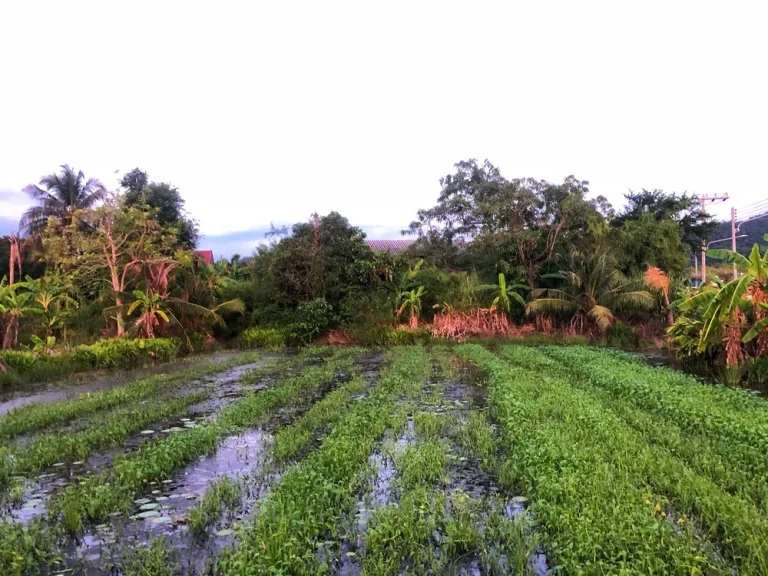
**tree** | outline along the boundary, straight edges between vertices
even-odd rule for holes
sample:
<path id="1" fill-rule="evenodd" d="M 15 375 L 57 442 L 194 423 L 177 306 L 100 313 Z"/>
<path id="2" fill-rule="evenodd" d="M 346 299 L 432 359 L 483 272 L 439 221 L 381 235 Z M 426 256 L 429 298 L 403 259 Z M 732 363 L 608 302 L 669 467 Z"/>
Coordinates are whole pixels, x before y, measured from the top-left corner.
<path id="1" fill-rule="evenodd" d="M 681 239 L 680 224 L 671 219 L 657 220 L 653 214 L 643 213 L 636 219 L 626 220 L 621 227 L 614 229 L 612 236 L 618 263 L 624 274 L 633 277 L 641 275 L 648 266 L 654 266 L 665 270 L 676 277 L 682 275 L 689 264 L 691 254 L 690 249 Z"/>
<path id="2" fill-rule="evenodd" d="M 168 183 L 149 182 L 149 177 L 147 173 L 136 168 L 123 176 L 120 183 L 125 190 L 125 205 L 129 207 L 136 207 L 150 210 L 160 225 L 164 227 L 172 227 L 177 238 L 178 246 L 187 249 L 193 249 L 197 246 L 199 235 L 196 222 L 187 216 L 184 206 L 185 203 L 177 188 Z"/>
<path id="3" fill-rule="evenodd" d="M 324 298 L 337 311 L 341 302 L 349 294 L 375 285 L 375 255 L 365 243 L 365 235 L 360 228 L 351 226 L 346 218 L 336 212 L 332 212 L 322 218 L 314 214 L 311 222 L 296 224 L 290 237 L 281 239 L 271 251 L 269 271 L 270 279 L 275 289 L 292 305 L 320 298 Z"/>
<path id="4" fill-rule="evenodd" d="M 105 187 L 99 180 L 91 178 L 86 181 L 82 171 L 77 172 L 67 164 L 61 166 L 61 172 L 43 176 L 37 185 L 29 184 L 22 190 L 38 204 L 28 209 L 22 217 L 20 224 L 21 229 L 31 235 L 40 233 L 46 226 L 49 218 L 53 217 L 63 226 L 69 225 L 72 221 L 76 210 L 93 208 L 103 199 L 106 193 Z"/>
<path id="5" fill-rule="evenodd" d="M 629 221 L 640 219 L 643 214 L 650 214 L 656 221 L 671 220 L 679 224 L 681 241 L 693 250 L 699 248 L 703 240 L 708 239 L 713 231 L 717 228 L 717 224 L 709 214 L 701 211 L 700 203 L 697 195 L 667 193 L 659 189 L 648 190 L 644 189 L 638 193 L 631 191 L 625 195 L 627 202 L 625 209 L 612 222 L 613 226 L 620 227 Z"/>
<path id="6" fill-rule="evenodd" d="M 442 243 L 441 253 L 463 241 L 471 242 L 470 252 L 490 260 L 489 264 L 497 274 L 500 267 L 521 270 L 529 287 L 533 289 L 541 268 L 552 263 L 557 253 L 585 246 L 607 230 L 605 212 L 610 213 L 610 206 L 604 198 L 587 200 L 588 183 L 569 176 L 560 184 L 527 178 L 508 180 L 501 176 L 499 169 L 486 160 L 482 165 L 472 159 L 455 164 L 456 172 L 441 179 L 441 189 L 437 205 L 430 209 L 418 211 L 417 218 L 405 232 L 418 234 L 420 238 L 428 238 L 430 243 Z"/>
<path id="7" fill-rule="evenodd" d="M 526 310 L 527 314 L 554 314 L 565 313 L 572 315 L 571 326 L 583 326 L 585 321 L 593 324 L 601 334 L 606 331 L 615 320 L 615 313 L 618 308 L 651 308 L 655 300 L 649 292 L 635 289 L 632 282 L 625 279 L 617 269 L 615 261 L 604 248 L 585 257 L 578 253 L 573 253 L 571 270 L 559 272 L 545 276 L 565 283 L 561 288 L 543 288 L 532 291 L 531 296 L 533 300 L 527 304 Z"/>
<path id="8" fill-rule="evenodd" d="M 498 284 L 491 284 L 479 286 L 477 290 L 484 291 L 494 291 L 496 294 L 489 311 L 494 312 L 499 309 L 504 313 L 509 313 L 511 310 L 511 305 L 513 300 L 518 303 L 524 308 L 526 304 L 525 300 L 519 293 L 520 290 L 529 290 L 528 286 L 517 283 L 507 286 L 505 275 L 499 272 L 498 279 Z"/>
<path id="9" fill-rule="evenodd" d="M 176 239 L 172 232 L 161 228 L 148 212 L 135 208 L 122 206 L 117 199 L 113 199 L 97 209 L 77 211 L 70 225 L 60 229 L 49 226 L 43 236 L 43 257 L 65 277 L 73 279 L 73 283 L 106 282 L 110 289 L 110 297 L 115 303 L 115 317 L 118 338 L 125 335 L 125 326 L 123 313 L 124 296 L 130 283 L 140 277 L 152 263 L 166 259 L 172 252 Z M 87 233 L 84 229 L 83 223 L 87 224 Z"/>

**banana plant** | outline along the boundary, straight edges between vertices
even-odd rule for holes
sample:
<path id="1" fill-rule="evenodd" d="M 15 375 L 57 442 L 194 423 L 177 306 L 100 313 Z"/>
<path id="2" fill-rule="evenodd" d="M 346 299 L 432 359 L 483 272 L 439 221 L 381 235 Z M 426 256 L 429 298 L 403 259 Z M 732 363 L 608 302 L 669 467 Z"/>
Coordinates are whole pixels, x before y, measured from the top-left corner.
<path id="1" fill-rule="evenodd" d="M 409 327 L 413 329 L 418 327 L 418 321 L 422 306 L 421 298 L 425 293 L 424 286 L 419 286 L 418 289 L 413 289 L 409 291 L 405 291 L 400 294 L 402 302 L 397 312 L 398 319 L 406 309 L 410 309 L 409 320 Z"/>
<path id="2" fill-rule="evenodd" d="M 491 313 L 500 310 L 504 313 L 510 313 L 512 306 L 512 301 L 514 301 L 524 308 L 526 304 L 525 298 L 518 292 L 522 290 L 529 290 L 528 286 L 523 284 L 515 283 L 508 287 L 504 273 L 498 273 L 498 284 L 492 284 L 482 285 L 477 288 L 478 291 L 493 291 L 496 295 L 491 305 L 490 309 Z"/>

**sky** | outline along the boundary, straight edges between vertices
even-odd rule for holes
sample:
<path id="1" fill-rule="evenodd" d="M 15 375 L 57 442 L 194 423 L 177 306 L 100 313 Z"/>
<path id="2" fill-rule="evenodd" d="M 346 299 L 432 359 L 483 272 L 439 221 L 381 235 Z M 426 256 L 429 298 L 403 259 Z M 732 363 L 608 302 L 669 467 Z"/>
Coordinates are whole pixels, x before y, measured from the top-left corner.
<path id="1" fill-rule="evenodd" d="M 625 192 L 647 188 L 703 194 L 729 194 L 732 200 L 713 209 L 717 215 L 768 198 L 763 172 L 768 152 L 768 36 L 764 30 L 768 8 L 764 2 L 416 2 L 129 2 L 3 2 L 0 12 L 0 233 L 12 229 L 28 204 L 20 189 L 66 162 L 116 189 L 120 174 L 140 166 L 154 180 L 176 184 L 205 236 L 200 245 L 221 254 L 248 253 L 270 225 L 305 221 L 312 212 L 339 211 L 374 238 L 392 238 L 414 218 L 417 209 L 432 207 L 440 190 L 439 179 L 465 158 L 490 159 L 506 177 L 536 177 L 558 182 L 571 173 L 590 182 L 590 190 L 621 206 Z"/>

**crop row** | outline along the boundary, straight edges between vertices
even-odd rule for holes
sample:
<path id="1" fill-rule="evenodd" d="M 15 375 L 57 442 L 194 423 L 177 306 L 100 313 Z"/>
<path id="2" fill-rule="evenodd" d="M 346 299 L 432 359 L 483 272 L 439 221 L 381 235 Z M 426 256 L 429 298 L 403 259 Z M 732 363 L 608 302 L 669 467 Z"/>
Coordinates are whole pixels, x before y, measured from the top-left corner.
<path id="1" fill-rule="evenodd" d="M 318 449 L 309 454 L 300 465 L 289 470 L 263 502 L 255 521 L 240 530 L 238 547 L 225 553 L 218 562 L 217 572 L 226 574 L 313 573 L 319 568 L 316 549 L 327 538 L 338 534 L 339 521 L 355 503 L 356 477 L 365 468 L 374 443 L 392 423 L 398 398 L 414 398 L 422 388 L 429 372 L 427 355 L 422 348 L 394 349 L 392 365 L 383 371 L 367 397 L 352 405 Z"/>
<path id="2" fill-rule="evenodd" d="M 533 513 L 549 556 L 575 573 L 657 573 L 678 574 L 728 572 L 708 540 L 697 537 L 693 521 L 680 514 L 679 507 L 703 493 L 716 494 L 718 489 L 705 479 L 694 476 L 678 461 L 661 451 L 653 451 L 635 432 L 588 394 L 571 386 L 563 379 L 551 377 L 542 371 L 513 366 L 477 345 L 463 345 L 458 349 L 461 356 L 489 374 L 491 405 L 500 424 L 501 442 L 509 452 L 505 462 L 505 475 L 534 501 Z M 739 543 L 732 557 L 744 566 L 759 569 L 763 561 L 759 543 L 753 539 Z M 673 491 L 677 497 L 670 502 L 664 494 Z"/>
<path id="3" fill-rule="evenodd" d="M 65 434 L 54 432 L 38 436 L 32 441 L 23 445 L 10 448 L 0 448 L 0 486 L 5 486 L 11 476 L 34 474 L 57 462 L 84 460 L 93 450 L 121 445 L 127 435 L 141 430 L 148 424 L 183 413 L 187 407 L 204 399 L 208 394 L 204 391 L 153 404 L 149 407 L 132 405 L 108 414 L 106 418 L 101 418 L 86 429 L 78 432 Z"/>
<path id="4" fill-rule="evenodd" d="M 520 350 L 516 347 L 504 349 L 504 356 L 531 369 L 536 369 L 568 379 L 571 384 L 587 391 L 630 426 L 651 445 L 660 447 L 675 455 L 694 471 L 707 477 L 728 493 L 740 495 L 750 500 L 764 513 L 767 502 L 768 462 L 765 453 L 755 446 L 716 435 L 702 427 L 681 426 L 684 419 L 677 416 L 671 417 L 654 403 L 637 402 L 638 395 L 626 393 L 630 386 L 636 385 L 643 391 L 649 379 L 663 388 L 668 371 L 660 370 L 657 378 L 645 370 L 654 369 L 639 365 L 621 356 L 610 354 L 601 360 L 604 365 L 616 364 L 614 373 L 621 375 L 621 384 L 615 385 L 616 377 L 605 378 L 602 370 L 596 368 L 597 360 L 585 365 L 556 349 L 544 349 L 547 355 L 534 351 Z M 694 395 L 703 386 L 691 380 L 686 383 Z M 750 398 L 752 403 L 761 401 Z"/>
<path id="5" fill-rule="evenodd" d="M 710 386 L 697 385 L 693 378 L 667 369 L 658 369 L 623 359 L 621 355 L 611 354 L 583 347 L 567 348 L 547 348 L 547 354 L 571 366 L 587 366 L 590 383 L 610 390 L 612 394 L 665 418 L 670 418 L 681 427 L 720 438 L 754 447 L 763 454 L 768 454 L 768 406 L 763 399 L 753 397 L 739 390 Z"/>
<path id="6" fill-rule="evenodd" d="M 317 434 L 343 417 L 344 413 L 354 395 L 363 391 L 365 387 L 363 379 L 355 373 L 350 380 L 328 394 L 321 400 L 315 403 L 312 408 L 291 425 L 280 429 L 276 432 L 273 443 L 268 450 L 268 456 L 272 459 L 271 466 L 277 465 L 296 457 L 309 446 Z M 234 500 L 234 482 L 226 476 L 211 483 L 199 504 L 191 509 L 189 514 L 190 528 L 200 533 L 219 519 L 221 509 L 231 508 Z M 261 475 L 269 473 L 268 467 L 262 465 Z"/>
<path id="7" fill-rule="evenodd" d="M 169 375 L 158 375 L 109 390 L 82 395 L 76 399 L 52 403 L 39 403 L 15 409 L 0 419 L 0 441 L 7 440 L 15 436 L 56 424 L 66 422 L 78 417 L 151 397 L 166 390 L 188 383 L 190 379 L 201 378 L 221 373 L 241 365 L 252 363 L 259 359 L 261 353 L 249 353 L 218 363 L 194 367 Z"/>
<path id="8" fill-rule="evenodd" d="M 71 486 L 61 495 L 53 512 L 60 511 L 69 532 L 80 532 L 85 520 L 104 521 L 110 512 L 127 511 L 138 490 L 152 482 L 158 482 L 169 478 L 174 471 L 201 455 L 213 452 L 225 438 L 246 428 L 258 426 L 278 407 L 300 402 L 306 394 L 332 379 L 337 371 L 350 365 L 349 350 L 344 350 L 332 357 L 324 365 L 308 368 L 299 375 L 279 383 L 264 391 L 248 394 L 243 400 L 229 406 L 220 412 L 215 420 L 182 433 L 176 434 L 149 444 L 131 458 L 117 461 L 111 471 L 85 480 L 84 484 Z"/>

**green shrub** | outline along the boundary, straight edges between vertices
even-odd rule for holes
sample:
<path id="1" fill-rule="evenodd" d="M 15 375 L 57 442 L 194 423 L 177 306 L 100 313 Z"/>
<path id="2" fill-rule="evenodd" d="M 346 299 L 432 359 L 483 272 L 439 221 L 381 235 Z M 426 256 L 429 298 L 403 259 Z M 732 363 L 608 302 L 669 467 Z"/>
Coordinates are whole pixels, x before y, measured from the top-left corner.
<path id="1" fill-rule="evenodd" d="M 392 331 L 392 336 L 391 340 L 388 344 L 400 346 L 401 345 L 430 344 L 432 338 L 429 330 L 425 328 L 420 328 L 410 329 L 401 327 Z"/>
<path id="2" fill-rule="evenodd" d="M 314 300 L 300 304 L 297 308 L 296 313 L 296 321 L 288 326 L 286 337 L 289 344 L 296 345 L 306 344 L 311 342 L 332 324 L 334 320 L 333 309 L 322 297 Z"/>
<path id="3" fill-rule="evenodd" d="M 277 328 L 261 327 L 252 327 L 241 333 L 237 340 L 237 345 L 242 348 L 269 347 L 277 347 L 284 346 L 286 337 L 283 331 Z"/>
<path id="4" fill-rule="evenodd" d="M 179 340 L 158 338 L 146 340 L 132 339 L 123 339 L 101 340 L 90 346 L 79 346 L 75 348 L 72 354 L 75 360 L 82 363 L 90 368 L 128 368 L 142 365 L 148 362 L 166 362 L 176 357 L 180 349 Z"/>
<path id="5" fill-rule="evenodd" d="M 84 370 L 105 368 L 109 369 L 138 367 L 148 363 L 172 361 L 178 354 L 180 349 L 180 341 L 160 338 L 149 340 L 127 339 L 101 340 L 92 345 L 79 345 L 71 351 L 63 351 L 57 354 L 43 355 L 30 351 L 21 351 L 11 350 L 0 352 L 0 361 L 6 366 L 7 372 L 0 371 L 0 384 L 15 384 L 25 381 L 36 380 L 40 381 L 51 380 Z"/>
<path id="6" fill-rule="evenodd" d="M 639 334 L 629 325 L 624 323 L 618 323 L 611 326 L 606 333 L 605 337 L 605 341 L 608 346 L 622 348 L 639 348 L 641 341 Z"/>

